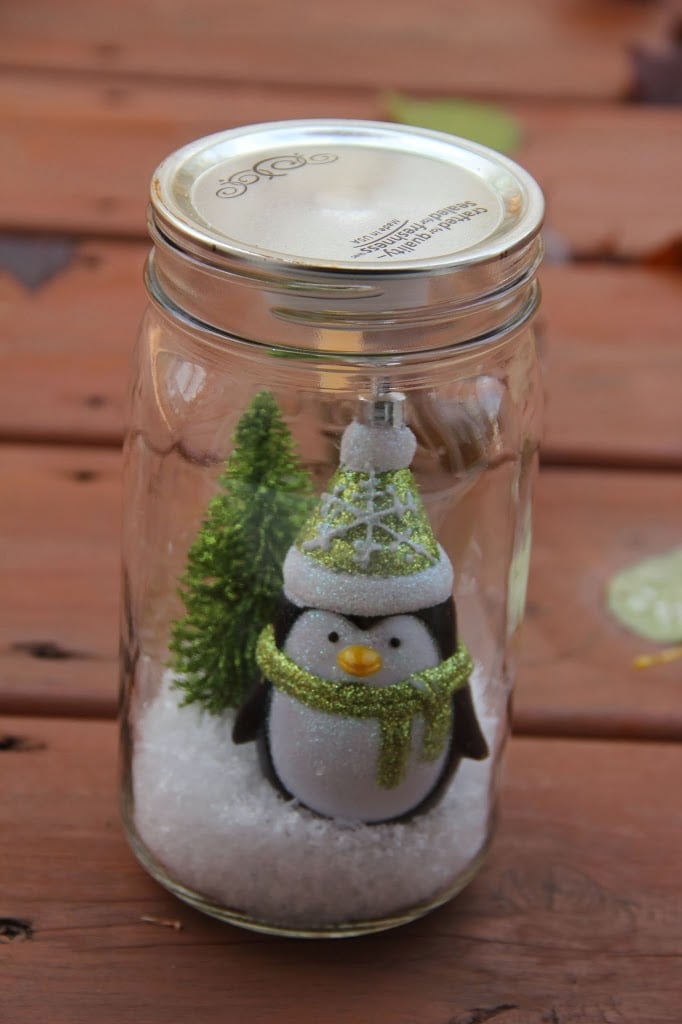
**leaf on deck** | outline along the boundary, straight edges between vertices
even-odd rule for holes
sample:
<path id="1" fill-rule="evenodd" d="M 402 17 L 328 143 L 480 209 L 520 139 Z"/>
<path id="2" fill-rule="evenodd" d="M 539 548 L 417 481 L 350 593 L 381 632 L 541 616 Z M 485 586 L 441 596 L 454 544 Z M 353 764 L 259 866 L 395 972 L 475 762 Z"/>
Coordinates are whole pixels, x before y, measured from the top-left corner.
<path id="1" fill-rule="evenodd" d="M 450 98 L 427 100 L 416 99 L 398 94 L 388 94 L 383 101 L 389 117 L 396 122 L 448 133 L 469 139 L 505 153 L 513 152 L 519 146 L 521 139 L 521 127 L 518 121 L 501 108 L 494 105 Z"/>
<path id="2" fill-rule="evenodd" d="M 619 622 L 632 632 L 658 643 L 676 643 L 682 640 L 682 546 L 657 556 L 647 559 L 616 574 L 609 582 L 607 595 L 608 607 Z"/>

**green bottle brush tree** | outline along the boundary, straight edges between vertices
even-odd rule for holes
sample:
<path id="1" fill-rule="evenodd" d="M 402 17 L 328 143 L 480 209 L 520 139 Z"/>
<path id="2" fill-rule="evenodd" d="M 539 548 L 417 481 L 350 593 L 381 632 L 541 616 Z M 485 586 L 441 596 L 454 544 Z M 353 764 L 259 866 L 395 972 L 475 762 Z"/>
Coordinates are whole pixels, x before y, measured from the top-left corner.
<path id="1" fill-rule="evenodd" d="M 170 648 L 177 689 L 183 690 L 183 704 L 197 703 L 214 715 L 238 706 L 256 674 L 255 647 L 260 630 L 271 620 L 282 585 L 282 565 L 287 552 L 313 503 L 311 480 L 294 451 L 294 443 L 271 391 L 261 391 L 254 397 L 236 426 L 233 450 L 219 479 L 220 491 L 210 502 L 203 524 L 189 551 L 187 567 L 180 581 L 179 591 L 187 614 L 172 624 Z"/>

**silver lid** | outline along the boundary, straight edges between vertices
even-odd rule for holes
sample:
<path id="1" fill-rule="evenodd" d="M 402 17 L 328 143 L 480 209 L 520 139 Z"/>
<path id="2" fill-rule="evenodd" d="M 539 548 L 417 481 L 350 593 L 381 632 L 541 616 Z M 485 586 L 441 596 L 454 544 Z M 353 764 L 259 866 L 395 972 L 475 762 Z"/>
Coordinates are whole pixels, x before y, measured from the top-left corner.
<path id="1" fill-rule="evenodd" d="M 490 332 L 490 307 L 502 301 L 504 322 L 517 317 L 529 304 L 517 291 L 533 277 L 541 252 L 539 237 L 543 206 L 541 191 L 530 175 L 512 161 L 480 145 L 440 133 L 390 124 L 335 119 L 260 124 L 208 136 L 179 150 L 162 162 L 153 179 L 150 222 L 157 249 L 149 274 L 152 291 L 196 319 L 248 339 L 319 348 L 319 330 L 399 332 L 474 316 L 456 341 Z M 348 341 L 339 336 L 330 348 L 343 352 Z M 388 348 L 405 348 L 397 337 Z"/>

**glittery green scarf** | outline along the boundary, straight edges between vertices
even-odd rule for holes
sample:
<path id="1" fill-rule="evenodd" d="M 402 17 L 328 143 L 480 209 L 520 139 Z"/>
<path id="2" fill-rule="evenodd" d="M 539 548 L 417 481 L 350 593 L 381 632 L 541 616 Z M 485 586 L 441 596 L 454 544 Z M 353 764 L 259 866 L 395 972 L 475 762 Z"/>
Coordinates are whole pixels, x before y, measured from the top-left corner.
<path id="1" fill-rule="evenodd" d="M 474 663 L 463 644 L 451 657 L 436 666 L 414 673 L 404 680 L 386 687 L 374 687 L 364 684 L 331 682 L 313 674 L 300 667 L 275 645 L 273 626 L 267 626 L 259 636 L 256 653 L 256 660 L 265 677 L 278 689 L 310 708 L 339 716 L 378 720 L 381 734 L 377 781 L 383 789 L 395 788 L 402 779 L 411 745 L 412 725 L 415 715 L 422 715 L 425 725 L 421 756 L 424 761 L 435 760 L 441 753 L 448 739 L 452 722 L 452 694 L 467 683 Z"/>

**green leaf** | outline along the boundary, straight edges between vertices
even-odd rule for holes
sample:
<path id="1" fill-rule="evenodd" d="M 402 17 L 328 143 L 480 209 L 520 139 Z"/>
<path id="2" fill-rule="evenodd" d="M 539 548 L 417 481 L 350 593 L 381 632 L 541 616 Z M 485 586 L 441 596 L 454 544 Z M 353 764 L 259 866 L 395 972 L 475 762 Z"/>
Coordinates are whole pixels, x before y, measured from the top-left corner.
<path id="1" fill-rule="evenodd" d="M 618 621 L 632 632 L 659 643 L 674 643 L 682 641 L 682 546 L 663 554 L 643 561 L 620 572 L 611 579 L 608 585 L 607 599 L 609 608 Z"/>
<path id="2" fill-rule="evenodd" d="M 493 105 L 455 99 L 420 100 L 397 94 L 389 94 L 384 100 L 389 117 L 394 121 L 460 136 L 485 145 L 504 153 L 511 153 L 519 146 L 521 139 L 521 128 L 518 121 L 502 109 Z"/>

